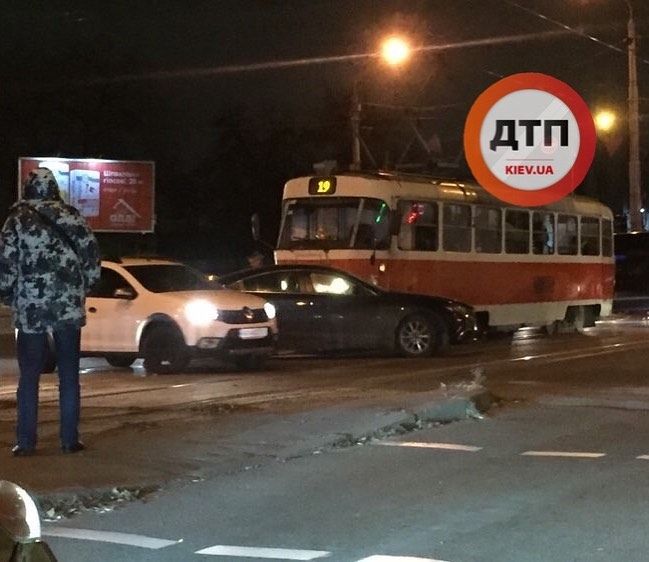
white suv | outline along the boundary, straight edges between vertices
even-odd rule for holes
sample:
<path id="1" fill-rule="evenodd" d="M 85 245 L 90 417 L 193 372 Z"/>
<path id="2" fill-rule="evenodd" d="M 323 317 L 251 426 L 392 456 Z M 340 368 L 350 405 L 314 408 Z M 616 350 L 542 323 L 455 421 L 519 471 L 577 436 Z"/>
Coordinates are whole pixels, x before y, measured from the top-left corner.
<path id="1" fill-rule="evenodd" d="M 277 327 L 273 305 L 258 297 L 221 288 L 211 283 L 198 272 L 181 263 L 159 259 L 130 258 L 114 261 L 102 261 L 101 279 L 86 300 L 87 325 L 82 329 L 81 356 L 104 356 L 112 366 L 127 367 L 138 357 L 144 358 L 144 367 L 151 372 L 176 372 L 186 367 L 192 357 L 210 355 L 231 359 L 239 366 L 245 368 L 260 367 L 267 356 L 274 351 L 277 338 Z"/>

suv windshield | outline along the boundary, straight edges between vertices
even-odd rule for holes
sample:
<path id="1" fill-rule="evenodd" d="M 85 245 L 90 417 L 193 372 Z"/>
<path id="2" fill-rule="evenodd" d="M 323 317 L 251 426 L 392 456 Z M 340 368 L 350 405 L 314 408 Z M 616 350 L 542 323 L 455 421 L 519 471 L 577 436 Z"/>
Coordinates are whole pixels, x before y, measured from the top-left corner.
<path id="1" fill-rule="evenodd" d="M 321 199 L 303 198 L 284 201 L 282 228 L 277 246 L 281 249 L 314 249 L 318 248 L 331 249 L 356 248 L 365 249 L 384 249 L 389 247 L 389 214 L 387 204 L 379 199 L 356 197 L 329 197 Z"/>
<path id="2" fill-rule="evenodd" d="M 195 290 L 213 290 L 219 288 L 217 284 L 211 283 L 198 272 L 188 267 L 181 264 L 153 264 L 149 265 L 139 265 L 125 266 L 125 269 L 131 274 L 148 290 L 156 293 L 180 291 Z"/>

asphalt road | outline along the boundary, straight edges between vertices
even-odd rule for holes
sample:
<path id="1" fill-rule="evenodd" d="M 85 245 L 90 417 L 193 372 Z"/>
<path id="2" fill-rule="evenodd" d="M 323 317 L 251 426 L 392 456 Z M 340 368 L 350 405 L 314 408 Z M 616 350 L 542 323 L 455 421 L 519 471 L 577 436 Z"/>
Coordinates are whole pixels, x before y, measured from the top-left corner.
<path id="1" fill-rule="evenodd" d="M 452 424 L 320 455 L 314 455 L 198 483 L 169 493 L 150 504 L 136 504 L 106 515 L 85 514 L 63 525 L 71 538 L 47 538 L 62 560 L 124 560 L 197 561 L 212 553 L 219 560 L 307 560 L 319 558 L 343 562 L 367 560 L 475 562 L 598 561 L 645 561 L 647 540 L 645 532 L 649 494 L 648 440 L 649 418 L 645 411 L 607 410 L 536 406 L 510 409 L 484 421 Z M 120 536 L 98 534 L 89 541 L 88 530 L 124 534 Z M 168 541 L 146 546 L 146 538 Z M 128 539 L 139 546 L 122 544 Z M 104 540 L 120 540 L 119 546 Z"/>
<path id="2" fill-rule="evenodd" d="M 183 424 L 197 424 L 207 410 L 230 413 L 211 430 L 226 432 L 254 412 L 287 419 L 293 413 L 341 403 L 360 396 L 370 401 L 428 392 L 446 386 L 472 383 L 485 385 L 501 401 L 482 419 L 426 427 L 397 436 L 386 436 L 343 447 L 313 450 L 296 455 L 280 455 L 258 436 L 250 435 L 246 463 L 222 465 L 198 478 L 179 478 L 192 467 L 187 463 L 163 466 L 168 476 L 179 480 L 145 502 L 135 502 L 100 514 L 96 509 L 46 526 L 47 539 L 61 560 L 199 560 L 209 555 L 222 560 L 287 560 L 386 561 L 443 560 L 448 561 L 645 560 L 647 543 L 642 525 L 647 516 L 649 393 L 646 372 L 649 356 L 649 328 L 643 322 L 601 324 L 586 334 L 543 338 L 532 331 L 457 349 L 448 357 L 411 361 L 385 357 L 273 360 L 268 371 L 237 374 L 212 363 L 194 365 L 190 372 L 170 377 L 148 377 L 139 369 L 117 372 L 98 360 L 89 361 L 83 378 L 84 434 L 92 445 L 109 433 L 117 443 L 141 424 L 167 428 L 167 435 L 185 436 Z M 10 440 L 13 383 L 10 359 L 4 359 L 0 406 L 1 439 Z M 43 393 L 43 442 L 53 442 L 56 432 L 54 379 L 45 377 Z M 205 458 L 233 456 L 234 450 L 202 451 Z M 133 471 L 142 460 L 134 456 Z"/>

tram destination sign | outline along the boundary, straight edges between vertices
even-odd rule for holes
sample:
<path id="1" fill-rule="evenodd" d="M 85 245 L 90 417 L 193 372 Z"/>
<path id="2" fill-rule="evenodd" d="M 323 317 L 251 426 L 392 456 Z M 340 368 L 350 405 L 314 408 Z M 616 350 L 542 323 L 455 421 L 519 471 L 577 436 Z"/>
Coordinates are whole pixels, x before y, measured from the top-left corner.
<path id="1" fill-rule="evenodd" d="M 308 187 L 308 191 L 310 195 L 333 195 L 336 191 L 336 183 L 337 179 L 334 175 L 330 177 L 314 177 L 310 178 Z"/>
<path id="2" fill-rule="evenodd" d="M 596 142 L 596 133 L 590 110 L 582 98 L 567 84 L 553 77 L 538 73 L 521 73 L 504 78 L 488 88 L 477 98 L 467 117 L 464 134 L 464 144 L 467 161 L 474 176 L 487 191 L 505 202 L 521 206 L 537 206 L 552 203 L 571 193 L 584 179 L 593 160 Z"/>
<path id="3" fill-rule="evenodd" d="M 154 192 L 155 170 L 154 161 L 137 161 L 36 157 L 20 157 L 18 163 L 18 198 L 22 196 L 22 186 L 30 171 L 37 167 L 47 167 L 53 172 L 58 183 L 62 199 L 79 210 L 93 230 L 100 232 L 154 232 Z"/>

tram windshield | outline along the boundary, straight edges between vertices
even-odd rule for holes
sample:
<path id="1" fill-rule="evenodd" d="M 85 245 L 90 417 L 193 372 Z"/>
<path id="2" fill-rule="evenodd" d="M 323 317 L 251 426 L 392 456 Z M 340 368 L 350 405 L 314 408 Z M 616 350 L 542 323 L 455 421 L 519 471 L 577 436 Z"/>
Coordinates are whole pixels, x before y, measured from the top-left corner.
<path id="1" fill-rule="evenodd" d="M 328 197 L 323 199 L 305 198 L 289 199 L 284 201 L 282 225 L 278 245 L 278 249 L 388 249 L 390 240 L 389 209 L 387 203 L 378 199 L 358 197 Z"/>

